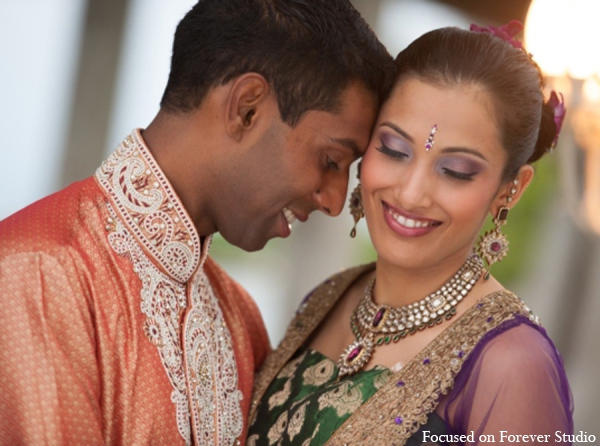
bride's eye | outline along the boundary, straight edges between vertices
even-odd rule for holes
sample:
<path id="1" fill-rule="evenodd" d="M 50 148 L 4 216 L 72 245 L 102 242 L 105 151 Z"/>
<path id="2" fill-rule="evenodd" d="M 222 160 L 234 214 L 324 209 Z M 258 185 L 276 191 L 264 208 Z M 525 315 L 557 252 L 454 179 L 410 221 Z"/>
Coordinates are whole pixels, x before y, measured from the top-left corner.
<path id="1" fill-rule="evenodd" d="M 438 166 L 440 172 L 444 175 L 450 178 L 462 181 L 472 181 L 477 174 L 481 172 L 482 168 L 479 163 L 475 162 L 472 160 L 461 157 L 453 156 L 455 157 L 445 157 L 441 159 Z"/>
<path id="2" fill-rule="evenodd" d="M 392 158 L 399 159 L 407 158 L 409 155 L 405 153 L 388 147 L 384 144 L 382 143 L 380 147 L 376 149 L 385 155 L 388 156 Z"/>
<path id="3" fill-rule="evenodd" d="M 476 172 L 466 173 L 452 170 L 447 168 L 442 168 L 442 171 L 448 176 L 459 180 L 468 181 L 472 181 L 474 176 L 478 173 Z"/>
<path id="4" fill-rule="evenodd" d="M 412 154 L 410 146 L 408 146 L 404 140 L 395 136 L 391 135 L 387 133 L 382 133 L 380 139 L 381 145 L 376 149 L 385 155 L 391 158 L 398 159 L 403 159 L 408 158 Z"/>

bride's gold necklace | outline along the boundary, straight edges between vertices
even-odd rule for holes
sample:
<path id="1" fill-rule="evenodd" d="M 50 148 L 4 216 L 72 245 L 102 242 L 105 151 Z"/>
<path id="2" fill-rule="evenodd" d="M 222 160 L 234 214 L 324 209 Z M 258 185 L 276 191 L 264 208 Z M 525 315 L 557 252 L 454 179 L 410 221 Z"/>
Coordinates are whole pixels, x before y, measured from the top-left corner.
<path id="1" fill-rule="evenodd" d="M 444 284 L 441 288 L 419 301 L 402 307 L 396 308 L 386 305 L 378 305 L 374 302 L 373 293 L 375 278 L 371 280 L 365 289 L 365 294 L 353 312 L 350 321 L 351 328 L 356 340 L 345 349 L 338 360 L 339 377 L 354 374 L 363 368 L 369 361 L 376 347 L 391 342 L 397 342 L 408 335 L 440 323 L 451 318 L 456 312 L 456 307 L 470 291 L 479 278 L 483 267 L 482 261 L 476 254 L 472 254 L 451 279 Z"/>

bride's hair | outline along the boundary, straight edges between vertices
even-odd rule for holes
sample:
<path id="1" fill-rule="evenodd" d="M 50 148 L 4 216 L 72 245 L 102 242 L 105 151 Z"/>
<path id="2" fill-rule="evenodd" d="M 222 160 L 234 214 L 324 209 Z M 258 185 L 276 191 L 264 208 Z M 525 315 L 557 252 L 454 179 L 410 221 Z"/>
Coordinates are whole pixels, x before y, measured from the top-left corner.
<path id="1" fill-rule="evenodd" d="M 502 144 L 509 157 L 503 172 L 503 180 L 513 179 L 522 165 L 535 162 L 552 147 L 556 134 L 556 126 L 554 120 L 554 108 L 543 99 L 543 78 L 540 70 L 529 54 L 495 35 L 449 27 L 428 32 L 417 39 L 396 57 L 398 73 L 397 83 L 405 78 L 414 77 L 439 85 L 455 86 L 472 84 L 479 86 L 490 94 Z"/>

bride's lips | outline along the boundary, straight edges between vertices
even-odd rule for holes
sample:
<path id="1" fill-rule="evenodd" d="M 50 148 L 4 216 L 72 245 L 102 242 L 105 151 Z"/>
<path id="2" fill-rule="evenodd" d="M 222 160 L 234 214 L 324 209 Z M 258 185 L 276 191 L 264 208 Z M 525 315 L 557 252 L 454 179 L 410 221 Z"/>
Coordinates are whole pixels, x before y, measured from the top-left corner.
<path id="1" fill-rule="evenodd" d="M 391 229 L 398 234 L 405 237 L 418 237 L 429 233 L 442 224 L 440 221 L 421 217 L 392 206 L 388 203 L 382 200 L 384 219 L 390 228 Z"/>

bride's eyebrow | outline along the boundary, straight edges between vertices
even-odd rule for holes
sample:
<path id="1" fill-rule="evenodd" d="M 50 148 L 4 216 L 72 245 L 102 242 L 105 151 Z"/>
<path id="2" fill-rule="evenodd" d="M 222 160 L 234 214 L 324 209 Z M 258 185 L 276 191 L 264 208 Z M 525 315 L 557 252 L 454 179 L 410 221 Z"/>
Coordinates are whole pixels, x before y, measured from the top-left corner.
<path id="1" fill-rule="evenodd" d="M 478 151 L 474 149 L 463 147 L 448 147 L 441 150 L 441 153 L 467 153 L 475 156 L 487 162 L 488 162 L 488 160 L 483 154 Z"/>
<path id="2" fill-rule="evenodd" d="M 388 122 L 384 122 L 379 125 L 381 126 L 385 126 L 390 128 L 405 138 L 405 139 L 414 144 L 414 139 L 405 131 L 395 124 Z"/>

